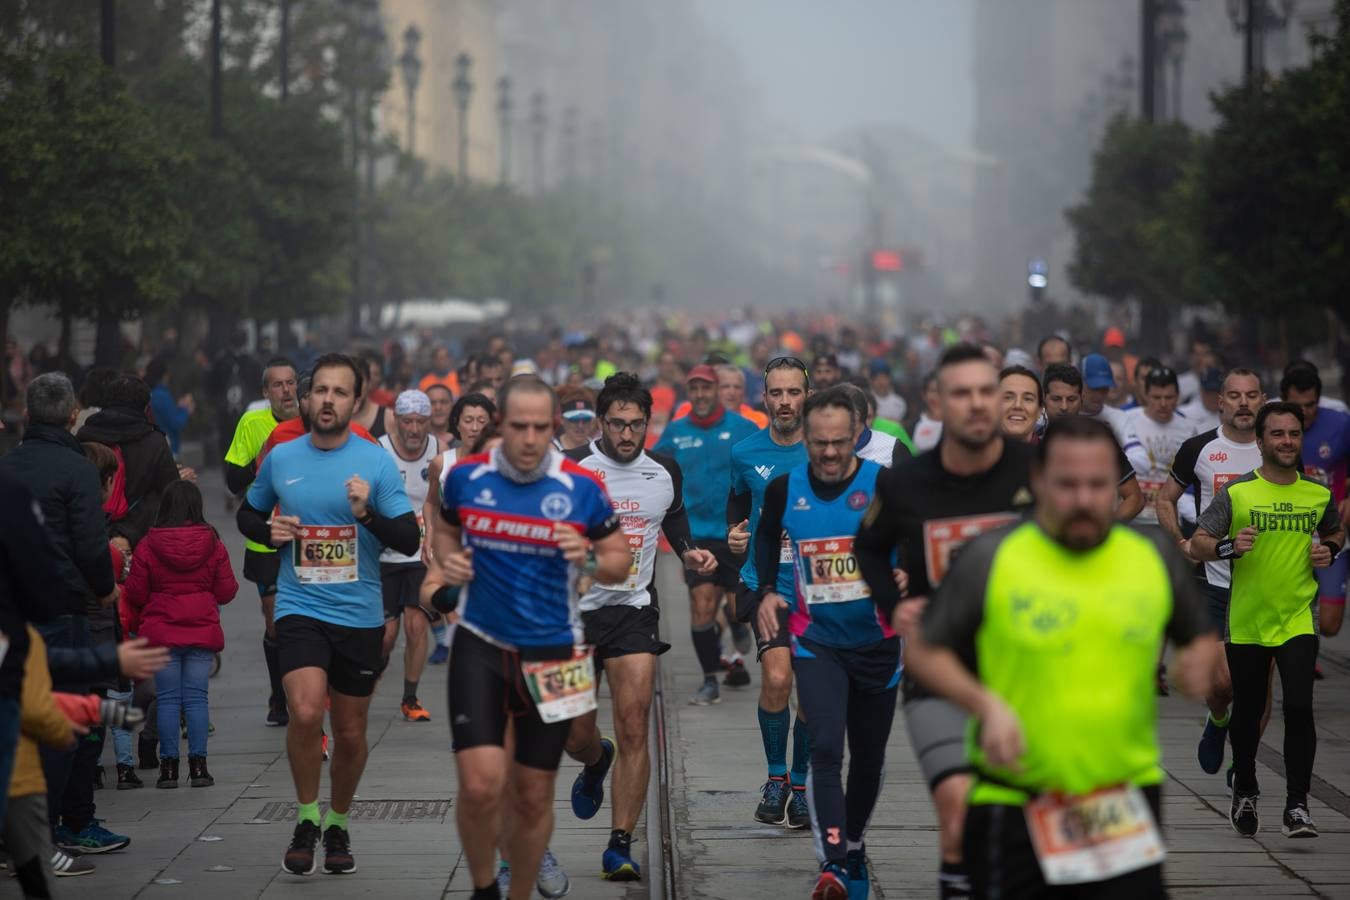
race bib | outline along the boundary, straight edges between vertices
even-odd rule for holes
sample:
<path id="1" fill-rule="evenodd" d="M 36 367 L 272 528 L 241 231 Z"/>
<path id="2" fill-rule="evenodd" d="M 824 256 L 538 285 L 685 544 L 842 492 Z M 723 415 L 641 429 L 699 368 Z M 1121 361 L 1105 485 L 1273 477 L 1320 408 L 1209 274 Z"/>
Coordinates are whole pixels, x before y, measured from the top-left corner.
<path id="1" fill-rule="evenodd" d="M 870 589 L 862 577 L 854 551 L 854 538 L 850 536 L 797 541 L 797 546 L 802 562 L 800 591 L 808 604 L 841 603 L 870 597 Z"/>
<path id="2" fill-rule="evenodd" d="M 358 580 L 358 545 L 356 525 L 328 526 L 313 526 L 299 525 L 295 539 L 292 543 L 294 568 L 297 581 L 302 584 L 329 584 L 354 582 Z"/>
<path id="3" fill-rule="evenodd" d="M 792 542 L 785 531 L 782 533 L 780 545 L 780 557 L 779 561 L 780 565 L 793 563 L 793 557 Z"/>
<path id="4" fill-rule="evenodd" d="M 923 526 L 923 539 L 926 567 L 930 586 L 935 589 L 944 579 L 949 567 L 952 554 L 966 543 L 984 533 L 1017 521 L 1020 516 L 1011 512 L 995 513 L 927 520 Z"/>
<path id="5" fill-rule="evenodd" d="M 608 589 L 631 592 L 637 590 L 645 546 L 646 531 L 645 522 L 641 530 L 625 530 L 625 536 L 631 559 L 627 577 L 621 582 L 613 584 L 604 584 L 600 586 Z"/>
<path id="6" fill-rule="evenodd" d="M 1159 493 L 1166 483 L 1165 479 L 1160 480 L 1148 479 L 1139 477 L 1138 480 L 1141 491 L 1144 497 L 1146 507 L 1152 507 L 1156 502 Z"/>
<path id="7" fill-rule="evenodd" d="M 1075 884 L 1100 881 L 1163 862 L 1165 851 L 1153 814 L 1142 791 L 1137 787 L 1123 786 L 1103 789 L 1083 797 L 1044 795 L 1027 802 L 1025 813 L 1035 852 L 1047 883 L 1052 885 Z"/>
<path id="8" fill-rule="evenodd" d="M 549 724 L 570 720 L 597 708 L 592 650 L 588 645 L 574 648 L 573 659 L 559 661 L 521 662 L 521 670 L 530 694 L 543 721 Z"/>

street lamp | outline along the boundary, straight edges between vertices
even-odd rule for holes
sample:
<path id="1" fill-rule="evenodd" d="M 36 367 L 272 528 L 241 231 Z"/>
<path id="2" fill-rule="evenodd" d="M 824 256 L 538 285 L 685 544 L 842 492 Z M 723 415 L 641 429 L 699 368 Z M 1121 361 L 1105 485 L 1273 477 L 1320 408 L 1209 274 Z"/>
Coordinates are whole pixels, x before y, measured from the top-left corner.
<path id="1" fill-rule="evenodd" d="M 1175 121 L 1181 121 L 1181 74 L 1185 51 L 1189 36 L 1185 26 L 1185 10 L 1180 0 L 1164 0 L 1158 14 L 1159 42 L 1160 47 L 1159 62 L 1164 65 L 1170 62 L 1172 67 L 1171 82 L 1170 116 Z"/>
<path id="2" fill-rule="evenodd" d="M 1244 80 L 1247 85 L 1251 85 L 1254 79 L 1264 69 L 1264 32 L 1285 29 L 1292 17 L 1297 0 L 1278 0 L 1278 10 L 1272 5 L 1271 0 L 1227 0 L 1227 13 L 1236 30 L 1244 34 Z"/>
<path id="3" fill-rule="evenodd" d="M 533 189 L 536 194 L 542 192 L 545 183 L 544 162 L 544 144 L 547 125 L 546 101 L 543 91 L 537 91 L 531 97 L 531 106 L 530 123 L 532 142 L 532 175 Z"/>
<path id="4" fill-rule="evenodd" d="M 474 87 L 470 74 L 472 59 L 468 53 L 462 51 L 456 58 L 456 75 L 452 84 L 459 113 L 458 134 L 458 173 L 461 184 L 467 184 L 467 158 L 468 148 L 467 111 Z"/>
<path id="5" fill-rule="evenodd" d="M 414 24 L 410 24 L 403 34 L 404 48 L 398 60 L 407 94 L 407 151 L 411 165 L 410 184 L 416 185 L 418 168 L 415 152 L 415 99 L 423 64 L 418 51 L 421 38 L 420 29 Z"/>
<path id="6" fill-rule="evenodd" d="M 511 81 L 509 77 L 503 76 L 497 80 L 498 99 L 497 110 L 499 119 L 500 137 L 500 174 L 499 178 L 500 184 L 504 186 L 509 183 L 510 175 L 510 154 L 511 148 L 510 131 L 512 104 L 510 95 Z"/>

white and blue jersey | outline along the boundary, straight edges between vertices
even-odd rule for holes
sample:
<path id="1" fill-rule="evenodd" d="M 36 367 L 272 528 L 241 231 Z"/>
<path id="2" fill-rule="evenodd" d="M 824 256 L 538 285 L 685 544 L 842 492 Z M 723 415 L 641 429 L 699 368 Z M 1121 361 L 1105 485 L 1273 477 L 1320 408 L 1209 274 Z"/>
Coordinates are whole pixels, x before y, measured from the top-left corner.
<path id="1" fill-rule="evenodd" d="M 692 537 L 696 541 L 727 540 L 726 504 L 731 477 L 731 456 L 734 445 L 758 430 L 754 423 L 734 412 L 720 408 L 721 414 L 707 427 L 696 424 L 692 414 L 670 422 L 653 450 L 674 459 L 683 474 L 683 497 Z"/>
<path id="2" fill-rule="evenodd" d="M 460 624 L 486 640 L 510 648 L 556 648 L 583 643 L 570 566 L 558 547 L 553 531 L 558 523 L 570 525 L 594 541 L 616 531 L 619 523 L 605 490 L 595 474 L 550 449 L 544 476 L 526 484 L 511 480 L 498 469 L 499 450 L 462 459 L 450 472 L 442 496 L 442 515 L 446 522 L 461 529 L 461 545 L 472 550 L 473 580 L 463 588 L 459 605 Z"/>
<path id="3" fill-rule="evenodd" d="M 800 440 L 790 445 L 780 445 L 774 441 L 769 428 L 765 428 L 737 443 L 732 451 L 731 492 L 737 495 L 750 494 L 750 508 L 747 516 L 750 546 L 740 573 L 741 582 L 753 592 L 760 588 L 754 549 L 755 534 L 762 512 L 766 489 L 772 480 L 808 460 L 804 442 Z M 785 597 L 792 597 L 793 579 L 790 550 L 784 545 L 779 558 L 777 591 Z"/>
<path id="4" fill-rule="evenodd" d="M 376 444 L 350 435 L 344 445 L 327 451 L 315 447 L 309 435 L 278 445 L 266 457 L 247 494 L 247 504 L 257 510 L 271 510 L 300 519 L 297 538 L 280 551 L 281 562 L 274 618 L 297 614 L 338 625 L 359 628 L 382 627 L 384 620 L 379 561 L 384 544 L 369 531 L 354 520 L 344 485 L 355 474 L 370 485 L 368 508 L 384 518 L 395 518 L 412 512 L 399 471 L 387 453 Z"/>

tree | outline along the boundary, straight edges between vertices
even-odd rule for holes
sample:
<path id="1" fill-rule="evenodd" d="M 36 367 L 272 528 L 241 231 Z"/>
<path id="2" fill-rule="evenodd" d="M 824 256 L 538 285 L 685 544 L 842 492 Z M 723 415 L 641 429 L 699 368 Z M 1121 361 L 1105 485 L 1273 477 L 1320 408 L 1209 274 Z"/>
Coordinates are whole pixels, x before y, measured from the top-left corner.
<path id="1" fill-rule="evenodd" d="M 1197 151 L 1196 138 L 1180 123 L 1150 123 L 1118 116 L 1109 124 L 1094 159 L 1092 179 L 1083 203 L 1066 211 L 1065 215 L 1076 236 L 1075 255 L 1069 267 L 1069 279 L 1080 290 L 1118 301 L 1139 300 L 1143 315 L 1144 346 L 1158 348 L 1166 346 L 1166 309 L 1195 301 L 1185 258 L 1175 252 L 1167 237 L 1175 219 L 1174 195 Z"/>

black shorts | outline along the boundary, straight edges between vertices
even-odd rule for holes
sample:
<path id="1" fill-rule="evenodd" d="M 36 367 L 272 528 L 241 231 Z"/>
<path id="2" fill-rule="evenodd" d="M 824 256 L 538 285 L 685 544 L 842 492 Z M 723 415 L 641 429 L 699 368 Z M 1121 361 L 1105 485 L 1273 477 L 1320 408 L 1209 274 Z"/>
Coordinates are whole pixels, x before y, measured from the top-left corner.
<path id="1" fill-rule="evenodd" d="M 1207 606 L 1212 627 L 1216 630 L 1221 639 L 1227 640 L 1227 624 L 1228 610 L 1231 599 L 1231 589 L 1215 586 L 1204 581 L 1202 588 L 1207 601 Z"/>
<path id="2" fill-rule="evenodd" d="M 493 645 L 462 626 L 454 626 L 447 669 L 449 679 L 448 702 L 452 736 L 452 749 L 457 752 L 479 746 L 505 746 L 505 735 L 508 718 L 515 723 L 515 761 L 523 766 L 557 772 L 570 729 L 570 720 L 549 724 L 542 720 L 524 682 L 519 654 Z"/>
<path id="3" fill-rule="evenodd" d="M 971 876 L 972 896 L 979 897 L 997 896 L 1009 900 L 1026 900 L 1049 897 L 1088 898 L 1095 900 L 1151 900 L 1167 897 L 1161 863 L 1100 882 L 1060 887 L 1053 890 L 1047 886 L 1033 848 L 1022 807 L 1001 805 L 973 805 L 967 810 L 963 838 L 964 857 Z M 1160 805 L 1160 790 L 1157 786 L 1143 788 L 1161 832 Z"/>
<path id="4" fill-rule="evenodd" d="M 276 595 L 281 563 L 281 553 L 262 553 L 246 548 L 244 559 L 243 572 L 245 579 L 255 584 L 258 589 L 260 598 Z"/>
<path id="5" fill-rule="evenodd" d="M 405 608 L 419 608 L 419 593 L 427 571 L 426 566 L 421 563 L 381 563 L 380 570 L 385 622 L 399 618 Z"/>
<path id="6" fill-rule="evenodd" d="M 275 625 L 279 664 L 282 675 L 301 668 L 314 667 L 326 670 L 330 689 L 352 697 L 367 697 L 373 693 L 382 664 L 383 627 L 359 628 L 335 624 L 302 615 L 288 614 L 276 620 Z"/>
<path id="7" fill-rule="evenodd" d="M 761 635 L 757 620 L 758 614 L 758 603 L 754 599 L 755 592 L 741 584 L 738 589 L 737 602 L 738 612 L 744 603 L 753 609 L 750 620 L 754 625 L 757 651 L 756 659 L 759 660 L 767 650 L 778 648 L 791 649 L 791 638 L 788 624 L 790 613 L 789 607 L 780 609 L 778 615 L 778 633 L 772 640 L 765 640 Z"/>
<path id="8" fill-rule="evenodd" d="M 741 563 L 730 550 L 727 541 L 718 539 L 694 541 L 696 548 L 711 551 L 716 558 L 717 566 L 714 572 L 708 575 L 703 575 L 687 568 L 683 570 L 687 587 L 693 587 L 706 584 L 714 584 L 729 592 L 735 590 L 738 583 Z"/>
<path id="9" fill-rule="evenodd" d="M 659 639 L 659 609 L 650 605 L 643 607 L 621 606 L 606 606 L 581 614 L 586 643 L 594 645 L 597 661 L 621 656 L 646 653 L 658 656 L 669 650 L 671 645 Z"/>

